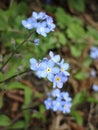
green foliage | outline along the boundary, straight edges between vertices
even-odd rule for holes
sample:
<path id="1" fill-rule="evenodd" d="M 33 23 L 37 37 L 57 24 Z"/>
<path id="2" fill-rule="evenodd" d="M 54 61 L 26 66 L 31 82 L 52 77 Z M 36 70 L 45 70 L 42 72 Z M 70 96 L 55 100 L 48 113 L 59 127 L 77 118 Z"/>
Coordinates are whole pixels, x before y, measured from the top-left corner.
<path id="1" fill-rule="evenodd" d="M 98 31 L 94 28 L 90 26 L 87 27 L 88 31 L 87 34 L 89 37 L 90 35 L 92 39 L 93 37 L 93 43 L 91 44 L 98 45 Z"/>
<path id="2" fill-rule="evenodd" d="M 64 33 L 59 32 L 55 32 L 54 36 L 57 38 L 57 42 L 55 43 L 59 42 L 57 43 L 59 44 L 54 46 L 60 47 L 62 45 L 66 45 L 67 40 L 64 34 Z"/>
<path id="3" fill-rule="evenodd" d="M 12 129 L 18 129 L 16 130 L 21 129 L 25 129 L 25 122 L 23 121 L 17 121 L 17 122 L 10 126 L 9 129 L 9 130 Z"/>
<path id="4" fill-rule="evenodd" d="M 68 0 L 69 5 L 76 10 L 80 12 L 83 12 L 85 9 L 85 0 Z"/>
<path id="5" fill-rule="evenodd" d="M 83 90 L 83 91 L 76 94 L 72 101 L 72 106 L 73 108 L 77 106 L 85 101 L 86 94 L 86 90 Z"/>
<path id="6" fill-rule="evenodd" d="M 83 80 L 89 77 L 89 74 L 88 76 L 87 72 L 81 70 L 77 70 L 76 74 L 73 76 L 78 80 Z"/>
<path id="7" fill-rule="evenodd" d="M 19 38 L 23 37 L 23 29 L 24 30 L 21 25 L 21 21 L 24 17 L 25 19 L 24 13 L 24 11 L 26 15 L 27 13 L 28 8 L 27 5 L 23 2 L 19 3 L 21 4 L 16 4 L 15 1 L 12 6 L 8 9 L 5 11 L 4 9 L 4 12 L 1 8 L 0 11 L 0 19 L 1 17 L 0 24 L 0 31 L 2 31 L 1 38 L 0 40 L 2 41 L 3 39 L 6 43 L 5 46 L 10 46 L 10 43 L 9 45 L 11 38 Z M 20 35 L 21 33 L 22 35 Z"/>
<path id="8" fill-rule="evenodd" d="M 0 126 L 9 126 L 11 122 L 10 118 L 8 116 L 1 114 L 0 115 Z"/>
<path id="9" fill-rule="evenodd" d="M 73 111 L 72 109 L 71 114 L 75 119 L 78 124 L 78 125 L 82 125 L 83 123 L 83 119 L 81 115 L 80 115 L 78 111 L 74 110 Z"/>
<path id="10" fill-rule="evenodd" d="M 86 67 L 90 67 L 91 63 L 92 63 L 92 59 L 91 58 L 87 56 L 84 60 L 83 62 L 83 66 Z"/>
<path id="11" fill-rule="evenodd" d="M 8 84 L 7 88 L 8 86 L 8 90 L 15 89 L 20 89 L 24 90 L 24 101 L 23 108 L 27 108 L 30 104 L 32 99 L 32 89 L 18 82 L 15 82 Z M 30 109 L 23 111 L 23 113 L 25 120 L 25 128 L 27 128 L 28 127 L 31 116 L 29 110 Z"/>
<path id="12" fill-rule="evenodd" d="M 70 19 L 71 17 L 65 13 L 65 11 L 61 8 L 57 8 L 55 13 L 57 25 L 58 26 L 62 29 L 64 29 L 68 23 L 69 22 L 70 24 L 71 20 Z M 62 15 L 61 16 L 61 14 L 62 14 Z"/>
<path id="13" fill-rule="evenodd" d="M 98 100 L 94 97 L 89 96 L 87 99 L 87 101 L 91 103 L 95 103 L 98 104 Z"/>
<path id="14" fill-rule="evenodd" d="M 82 42 L 82 41 L 85 37 L 85 32 L 83 27 L 82 24 L 81 24 L 78 22 L 72 21 L 74 22 L 69 25 L 71 26 L 68 26 L 68 28 L 66 32 L 69 38 L 73 40 L 73 41 L 78 40 L 76 41 Z M 78 19 L 77 18 L 77 20 L 78 20 Z"/>
<path id="15" fill-rule="evenodd" d="M 3 98 L 4 97 L 0 96 L 0 110 L 2 108 L 3 104 Z"/>
<path id="16" fill-rule="evenodd" d="M 81 56 L 84 49 L 85 44 L 80 45 L 82 44 L 72 44 L 74 45 L 69 45 L 71 52 L 72 56 L 77 58 Z"/>
<path id="17" fill-rule="evenodd" d="M 86 47 L 88 46 L 88 42 L 87 42 L 89 38 L 93 36 L 94 38 L 94 43 L 91 43 L 96 45 L 98 40 L 98 36 L 97 38 L 98 32 L 96 30 L 88 26 L 87 25 L 87 30 L 85 30 L 84 26 L 84 22 L 77 17 L 76 16 L 72 16 L 66 13 L 62 8 L 58 7 L 55 12 L 56 22 L 57 22 L 57 26 L 59 29 L 59 33 L 62 33 L 63 31 L 64 39 L 66 39 L 66 43 L 65 41 L 63 45 L 68 45 L 70 49 L 71 53 L 73 57 L 78 58 L 82 55 L 85 48 Z"/>
<path id="18" fill-rule="evenodd" d="M 44 109 L 46 108 L 42 105 L 39 106 L 39 111 L 32 114 L 32 117 L 34 118 L 41 119 L 44 123 L 46 121 L 45 114 L 44 114 L 46 109 Z"/>

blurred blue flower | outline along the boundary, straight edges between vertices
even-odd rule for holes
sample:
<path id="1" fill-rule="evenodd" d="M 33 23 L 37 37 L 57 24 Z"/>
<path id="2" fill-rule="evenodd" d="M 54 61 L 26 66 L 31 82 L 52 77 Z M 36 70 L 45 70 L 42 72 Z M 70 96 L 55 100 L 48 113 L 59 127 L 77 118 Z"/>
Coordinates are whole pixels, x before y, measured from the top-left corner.
<path id="1" fill-rule="evenodd" d="M 55 25 L 53 22 L 53 21 L 52 17 L 48 16 L 45 12 L 41 12 L 37 13 L 38 12 L 32 12 L 32 17 L 31 17 L 26 20 L 22 20 L 22 24 L 25 28 L 29 29 L 33 29 L 33 27 L 36 31 L 36 33 L 37 33 L 45 37 L 46 37 L 49 32 L 54 31 Z"/>
<path id="2" fill-rule="evenodd" d="M 34 43 L 35 45 L 39 45 L 39 39 L 37 37 L 35 40 L 34 38 Z"/>
<path id="3" fill-rule="evenodd" d="M 69 113 L 71 109 L 72 103 L 70 102 L 62 101 L 62 107 L 61 111 L 64 113 Z"/>
<path id="4" fill-rule="evenodd" d="M 54 111 L 61 111 L 62 107 L 62 100 L 59 98 L 55 98 L 57 99 L 53 100 L 53 104 L 52 109 Z"/>
<path id="5" fill-rule="evenodd" d="M 51 61 L 52 59 L 54 63 L 58 63 L 60 60 L 60 55 L 53 55 L 55 54 L 51 51 L 50 50 L 49 55 L 51 59 Z"/>
<path id="6" fill-rule="evenodd" d="M 47 110 L 52 109 L 52 103 L 53 101 L 51 97 L 48 97 L 44 102 L 45 105 Z"/>
<path id="7" fill-rule="evenodd" d="M 36 70 L 37 70 L 40 66 L 35 58 L 31 58 L 30 61 L 30 69 L 35 71 Z"/>
<path id="8" fill-rule="evenodd" d="M 32 18 L 36 19 L 37 20 L 43 20 L 47 18 L 47 16 L 45 12 L 40 12 L 38 13 L 34 11 L 33 13 L 32 11 Z"/>
<path id="9" fill-rule="evenodd" d="M 30 68 L 35 71 L 36 75 L 40 78 L 46 78 L 50 81 L 53 82 L 53 88 L 57 88 L 56 87 L 60 89 L 61 88 L 62 88 L 64 83 L 68 80 L 68 76 L 70 75 L 68 71 L 67 73 L 67 69 L 69 68 L 69 64 L 64 62 L 64 60 L 63 58 L 60 63 L 60 57 L 59 55 L 54 55 L 52 51 L 49 52 L 50 58 L 51 59 L 46 58 L 46 57 L 41 60 L 38 62 L 37 61 L 35 58 L 31 58 L 30 61 Z"/>
<path id="10" fill-rule="evenodd" d="M 71 109 L 72 104 L 71 100 L 72 102 L 72 98 L 70 96 L 69 98 L 69 93 L 67 92 L 61 92 L 60 89 L 54 89 L 49 95 L 48 93 L 48 97 L 44 102 L 45 105 L 47 110 L 52 109 L 50 110 L 56 111 L 60 111 L 64 113 L 69 113 Z"/>
<path id="11" fill-rule="evenodd" d="M 91 69 L 90 74 L 91 75 L 89 76 L 96 77 L 96 75 L 97 73 L 95 69 Z"/>
<path id="12" fill-rule="evenodd" d="M 63 58 L 59 64 L 61 72 L 66 76 L 69 76 L 70 74 L 70 73 L 66 71 L 69 67 L 69 64 L 68 63 L 64 63 L 64 59 Z"/>
<path id="13" fill-rule="evenodd" d="M 70 102 L 72 100 L 69 96 L 69 93 L 67 92 L 62 92 L 61 95 L 63 99 L 67 102 Z"/>
<path id="14" fill-rule="evenodd" d="M 94 84 L 93 83 L 92 89 L 97 92 L 98 92 L 98 85 Z"/>
<path id="15" fill-rule="evenodd" d="M 54 97 L 61 97 L 61 94 L 60 89 L 56 89 L 52 91 L 51 95 Z"/>
<path id="16" fill-rule="evenodd" d="M 53 21 L 52 17 L 48 16 L 46 20 L 47 24 L 47 28 L 48 27 L 50 31 L 54 31 L 54 29 L 56 26 L 53 22 Z"/>
<path id="17" fill-rule="evenodd" d="M 90 57 L 95 60 L 97 59 L 98 61 L 98 47 L 92 47 L 90 51 Z"/>
<path id="18" fill-rule="evenodd" d="M 42 71 L 44 69 L 44 65 L 43 67 L 42 62 L 38 62 L 35 58 L 31 58 L 30 61 L 30 69 L 34 71 Z"/>
<path id="19" fill-rule="evenodd" d="M 43 65 L 43 70 L 39 71 L 37 71 L 37 75 L 38 74 L 41 76 L 39 77 L 46 78 L 47 77 L 50 82 L 51 80 L 51 79 L 55 76 L 53 75 L 59 72 L 59 68 L 55 67 L 54 66 L 54 62 L 51 60 L 45 61 L 47 60 L 43 61 L 41 63 L 42 67 Z"/>
<path id="20" fill-rule="evenodd" d="M 35 20 L 30 17 L 31 18 L 29 18 L 26 20 L 22 20 L 22 24 L 25 28 L 30 29 L 35 28 L 36 20 Z"/>
<path id="21" fill-rule="evenodd" d="M 48 24 L 45 22 L 41 23 L 38 23 L 36 28 L 36 32 L 39 34 L 40 34 L 45 37 L 46 37 L 48 32 L 50 32 L 49 27 L 48 29 L 46 25 Z"/>
<path id="22" fill-rule="evenodd" d="M 56 75 L 54 77 L 52 83 L 53 81 L 53 88 L 59 87 L 57 88 L 62 88 L 64 83 L 68 80 L 68 77 L 64 75 L 64 74 L 60 72 L 61 73 L 59 73 Z"/>

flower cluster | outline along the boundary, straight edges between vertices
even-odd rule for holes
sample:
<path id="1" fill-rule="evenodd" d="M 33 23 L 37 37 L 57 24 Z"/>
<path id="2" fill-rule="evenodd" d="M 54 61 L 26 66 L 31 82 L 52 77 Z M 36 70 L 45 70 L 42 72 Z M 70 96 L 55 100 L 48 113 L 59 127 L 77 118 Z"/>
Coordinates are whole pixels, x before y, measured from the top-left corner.
<path id="1" fill-rule="evenodd" d="M 57 88 L 62 88 L 64 83 L 68 80 L 68 76 L 70 75 L 68 71 L 66 70 L 69 68 L 69 64 L 64 62 L 64 59 L 60 60 L 60 56 L 58 55 L 54 55 L 52 51 L 50 51 L 49 54 L 50 58 L 49 59 L 45 57 L 46 58 L 44 58 L 38 62 L 35 58 L 31 58 L 30 61 L 30 66 L 31 70 L 35 71 L 36 75 L 40 78 L 46 78 L 51 82 L 53 82 L 53 88 L 59 87 Z"/>
<path id="2" fill-rule="evenodd" d="M 48 98 L 44 101 L 47 111 L 48 109 L 52 109 L 54 111 L 60 111 L 64 113 L 69 113 L 70 111 L 71 105 L 72 105 L 71 101 L 72 99 L 70 98 L 68 93 L 66 92 L 61 92 L 60 90 L 63 86 L 63 85 L 68 79 L 69 75 L 70 75 L 68 71 L 67 71 L 69 67 L 69 64 L 64 62 L 64 59 L 62 59 L 61 60 L 60 55 L 54 55 L 54 54 L 51 50 L 49 53 L 50 58 L 49 59 L 47 58 L 46 57 L 41 60 L 37 61 L 35 58 L 31 58 L 30 61 L 30 66 L 31 70 L 35 71 L 35 74 L 40 78 L 46 78 L 51 82 L 53 83 L 53 89 L 54 89 L 51 94 L 48 94 Z"/>
<path id="3" fill-rule="evenodd" d="M 98 47 L 92 47 L 90 53 L 90 57 L 95 60 L 98 59 Z"/>
<path id="4" fill-rule="evenodd" d="M 52 31 L 54 31 L 55 25 L 53 22 L 53 21 L 52 17 L 48 16 L 46 13 L 42 12 L 36 13 L 38 12 L 32 12 L 32 16 L 30 17 L 26 20 L 22 20 L 22 25 L 26 28 L 30 30 L 31 29 L 35 29 L 37 33 L 45 37 L 48 35 L 46 34 Z"/>
<path id="5" fill-rule="evenodd" d="M 69 69 L 69 64 L 64 62 L 64 59 L 62 59 L 61 60 L 60 55 L 54 55 L 54 54 L 51 50 L 49 53 L 50 58 L 45 57 L 41 60 L 37 61 L 35 58 L 31 58 L 30 61 L 30 69 L 34 71 L 37 76 L 37 77 L 42 78 L 46 78 L 51 82 L 53 83 L 53 89 L 54 89 L 51 94 L 48 94 L 48 98 L 44 101 L 44 103 L 46 107 L 46 109 L 52 109 L 54 111 L 60 111 L 64 113 L 68 113 L 70 112 L 71 104 L 72 106 L 71 100 L 72 100 L 67 92 L 61 92 L 60 90 L 63 86 L 63 84 L 67 81 L 70 74 L 69 73 L 67 70 Z M 47 35 L 50 31 L 54 31 L 55 25 L 53 22 L 53 19 L 45 13 L 43 12 L 38 12 L 40 13 L 34 12 L 33 12 L 31 17 L 26 20 L 22 20 L 22 24 L 25 28 L 30 29 L 35 29 L 36 33 L 37 33 L 45 37 L 47 36 Z M 39 39 L 37 38 L 35 38 L 33 42 L 34 42 L 35 45 L 39 45 Z"/>
<path id="6" fill-rule="evenodd" d="M 61 92 L 60 89 L 56 89 L 54 90 L 53 90 L 51 94 L 48 94 L 48 97 L 44 102 L 47 110 L 52 109 L 54 111 L 60 111 L 64 113 L 69 113 L 72 105 L 71 101 L 73 100 L 69 97 L 69 93 L 67 92 Z"/>

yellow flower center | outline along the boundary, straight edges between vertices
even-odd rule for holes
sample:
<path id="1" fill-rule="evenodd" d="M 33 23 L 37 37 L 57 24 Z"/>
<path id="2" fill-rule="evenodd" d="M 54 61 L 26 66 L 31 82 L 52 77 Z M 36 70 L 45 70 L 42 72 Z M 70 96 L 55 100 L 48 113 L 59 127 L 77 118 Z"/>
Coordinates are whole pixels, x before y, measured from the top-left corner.
<path id="1" fill-rule="evenodd" d="M 46 71 L 49 72 L 52 70 L 49 68 L 48 67 Z"/>
<path id="2" fill-rule="evenodd" d="M 56 81 L 59 81 L 61 79 L 58 77 L 56 77 Z"/>
<path id="3" fill-rule="evenodd" d="M 64 68 L 61 68 L 62 73 L 64 70 Z"/>

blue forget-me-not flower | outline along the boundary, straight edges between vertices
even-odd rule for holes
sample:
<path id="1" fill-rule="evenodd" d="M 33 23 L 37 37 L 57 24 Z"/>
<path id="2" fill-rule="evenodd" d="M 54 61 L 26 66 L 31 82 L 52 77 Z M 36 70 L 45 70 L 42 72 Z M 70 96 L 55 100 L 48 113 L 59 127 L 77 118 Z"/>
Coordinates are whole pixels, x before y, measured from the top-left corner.
<path id="1" fill-rule="evenodd" d="M 56 88 L 50 93 L 52 94 L 48 94 L 48 97 L 44 102 L 45 105 L 47 110 L 52 109 L 54 111 L 60 111 L 64 113 L 69 113 L 72 105 L 71 101 L 72 99 L 70 98 L 68 93 L 66 92 L 61 92 L 60 90 L 63 86 L 64 83 L 68 80 L 68 76 L 70 75 L 68 71 L 67 71 L 69 67 L 69 64 L 64 62 L 64 59 L 62 59 L 61 60 L 60 55 L 54 55 L 54 54 L 51 50 L 49 53 L 50 58 L 45 57 L 41 60 L 37 61 L 35 58 L 31 58 L 30 61 L 30 66 L 31 70 L 33 70 L 38 77 L 41 78 L 46 78 L 53 83 L 53 88 Z"/>
<path id="2" fill-rule="evenodd" d="M 68 79 L 69 78 L 62 73 L 60 72 L 54 76 L 52 81 L 53 83 L 53 88 L 59 87 L 57 88 L 62 88 L 64 83 L 68 80 Z"/>
<path id="3" fill-rule="evenodd" d="M 34 43 L 35 45 L 39 45 L 39 39 L 37 37 L 35 40 L 34 38 Z"/>
<path id="4" fill-rule="evenodd" d="M 54 55 L 54 54 L 51 50 L 49 53 L 50 58 L 54 61 L 52 62 L 59 63 L 60 59 L 60 55 Z"/>
<path id="5" fill-rule="evenodd" d="M 92 89 L 97 92 L 98 92 L 98 85 L 94 84 L 93 83 Z"/>
<path id="6" fill-rule="evenodd" d="M 95 60 L 97 59 L 98 61 L 98 47 L 92 47 L 90 51 L 90 57 Z"/>
<path id="7" fill-rule="evenodd" d="M 61 92 L 60 89 L 56 89 L 52 91 L 51 94 L 48 95 L 48 97 L 44 102 L 45 105 L 47 110 L 52 109 L 50 110 L 56 111 L 60 111 L 64 113 L 69 113 L 71 109 L 72 104 L 71 100 L 72 102 L 72 98 L 70 97 L 69 96 L 68 92 Z"/>
<path id="8" fill-rule="evenodd" d="M 64 63 L 64 59 L 63 61 L 62 59 L 60 63 L 60 56 L 58 55 L 54 55 L 52 51 L 50 53 L 49 51 L 50 59 L 46 58 L 44 58 L 38 62 L 37 61 L 35 58 L 31 58 L 30 61 L 30 66 L 31 70 L 35 71 L 36 75 L 40 78 L 46 78 L 50 81 L 53 82 L 53 88 L 59 87 L 57 88 L 62 88 L 64 83 L 68 80 L 69 72 L 67 72 L 67 70 L 69 67 L 68 63 Z"/>
<path id="9" fill-rule="evenodd" d="M 36 34 L 37 33 L 45 37 L 46 37 L 49 32 L 54 31 L 55 25 L 53 22 L 53 21 L 52 17 L 47 15 L 45 12 L 41 12 L 37 13 L 38 12 L 32 12 L 32 16 L 26 20 L 22 20 L 22 24 L 25 28 L 30 29 L 28 30 L 35 29 L 36 30 Z"/>

